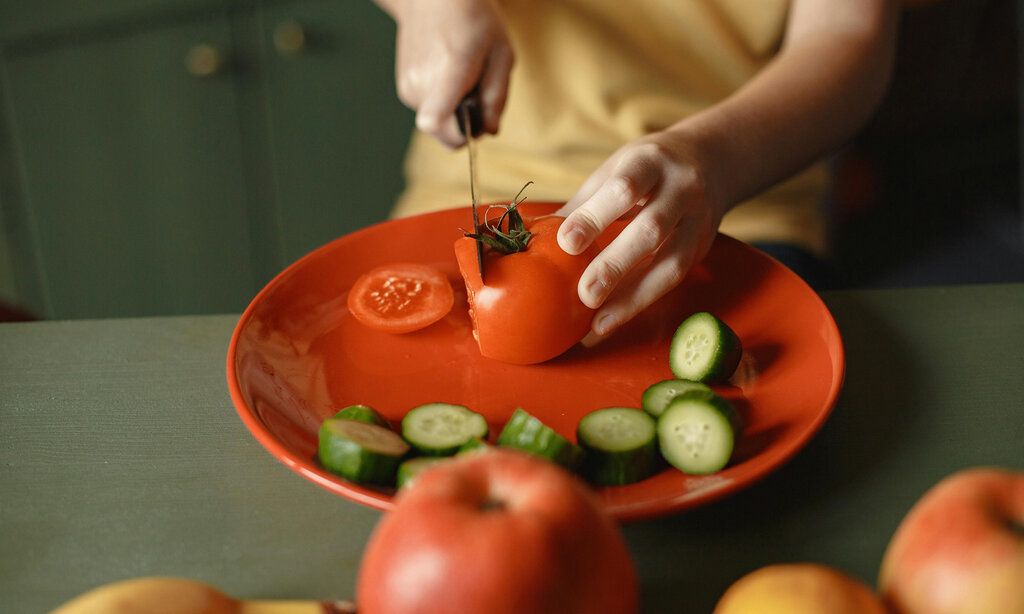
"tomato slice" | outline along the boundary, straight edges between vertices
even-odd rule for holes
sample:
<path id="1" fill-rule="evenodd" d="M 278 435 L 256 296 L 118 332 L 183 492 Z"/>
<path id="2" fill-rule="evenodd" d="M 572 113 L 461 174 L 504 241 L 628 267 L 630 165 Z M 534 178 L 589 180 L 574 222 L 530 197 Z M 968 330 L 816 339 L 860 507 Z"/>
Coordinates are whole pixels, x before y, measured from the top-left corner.
<path id="1" fill-rule="evenodd" d="M 454 303 L 454 295 L 450 282 L 444 273 L 431 266 L 415 263 L 394 263 L 375 268 L 362 275 L 350 289 L 347 299 L 348 309 L 359 322 L 373 329 L 390 333 L 406 333 L 424 328 L 444 317 L 451 309 Z"/>

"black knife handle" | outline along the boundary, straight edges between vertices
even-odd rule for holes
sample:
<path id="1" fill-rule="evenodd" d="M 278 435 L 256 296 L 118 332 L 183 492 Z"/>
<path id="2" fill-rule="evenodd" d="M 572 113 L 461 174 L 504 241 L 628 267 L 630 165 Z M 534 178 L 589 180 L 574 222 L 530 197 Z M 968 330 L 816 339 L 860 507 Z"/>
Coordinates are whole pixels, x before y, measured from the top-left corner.
<path id="1" fill-rule="evenodd" d="M 479 136 L 483 131 L 483 114 L 479 96 L 479 86 L 474 86 L 461 101 L 457 107 L 455 112 L 458 128 L 460 132 L 464 137 L 466 136 L 463 118 L 464 109 L 468 111 L 470 128 L 473 137 Z"/>

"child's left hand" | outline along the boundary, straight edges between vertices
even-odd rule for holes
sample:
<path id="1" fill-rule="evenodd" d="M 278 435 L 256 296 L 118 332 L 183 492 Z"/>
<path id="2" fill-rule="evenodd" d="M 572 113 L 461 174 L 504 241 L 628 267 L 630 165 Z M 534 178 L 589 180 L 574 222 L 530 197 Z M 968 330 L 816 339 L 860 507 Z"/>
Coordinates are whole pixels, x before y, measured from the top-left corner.
<path id="1" fill-rule="evenodd" d="M 697 140 L 676 127 L 637 139 L 620 148 L 590 176 L 577 193 L 556 214 L 568 217 L 559 230 L 558 243 L 569 254 L 579 254 L 614 221 L 638 205 L 638 212 L 622 231 L 592 262 L 581 277 L 577 291 L 583 303 L 596 310 L 591 332 L 583 341 L 585 345 L 592 345 L 633 317 L 681 282 L 692 265 L 700 261 L 710 248 L 724 212 L 708 179 L 707 156 Z"/>

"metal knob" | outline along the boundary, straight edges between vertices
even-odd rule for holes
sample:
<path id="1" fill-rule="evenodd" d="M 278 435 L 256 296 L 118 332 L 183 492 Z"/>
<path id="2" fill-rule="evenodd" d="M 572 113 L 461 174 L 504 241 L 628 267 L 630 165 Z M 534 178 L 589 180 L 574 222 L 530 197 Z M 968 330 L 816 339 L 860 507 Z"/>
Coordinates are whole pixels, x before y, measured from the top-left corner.
<path id="1" fill-rule="evenodd" d="M 188 72 L 194 76 L 202 78 L 210 77 L 220 72 L 224 65 L 224 57 L 222 52 L 216 47 L 207 43 L 199 43 L 190 48 L 186 54 L 185 59 L 185 65 Z"/>
<path id="2" fill-rule="evenodd" d="M 274 46 L 281 55 L 296 55 L 302 52 L 306 46 L 307 38 L 305 30 L 301 24 L 294 20 L 285 20 L 277 25 L 274 29 L 272 35 Z"/>

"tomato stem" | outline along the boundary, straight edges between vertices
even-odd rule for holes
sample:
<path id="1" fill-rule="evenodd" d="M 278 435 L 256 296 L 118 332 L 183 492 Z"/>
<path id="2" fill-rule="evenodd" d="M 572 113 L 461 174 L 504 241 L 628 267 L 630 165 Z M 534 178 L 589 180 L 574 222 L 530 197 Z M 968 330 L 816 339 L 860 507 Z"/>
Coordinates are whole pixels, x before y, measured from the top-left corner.
<path id="1" fill-rule="evenodd" d="M 522 193 L 534 182 L 530 181 L 526 183 L 508 205 L 491 205 L 484 214 L 484 222 L 479 233 L 464 232 L 465 236 L 472 238 L 503 254 L 508 254 L 525 251 L 532 233 L 525 229 L 525 224 L 517 206 L 527 199 Z M 496 222 L 492 222 L 488 219 L 491 209 L 500 208 L 502 212 Z"/>

